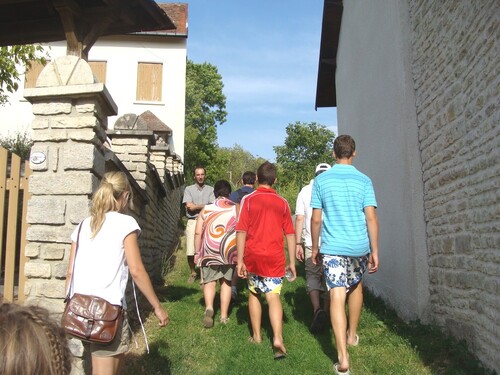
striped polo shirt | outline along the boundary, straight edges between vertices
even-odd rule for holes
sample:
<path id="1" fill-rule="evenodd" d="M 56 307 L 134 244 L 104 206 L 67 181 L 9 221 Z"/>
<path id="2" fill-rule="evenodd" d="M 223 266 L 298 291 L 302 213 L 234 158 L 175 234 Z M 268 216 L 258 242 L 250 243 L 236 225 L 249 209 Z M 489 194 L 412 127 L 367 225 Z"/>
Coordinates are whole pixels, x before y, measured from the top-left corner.
<path id="1" fill-rule="evenodd" d="M 377 207 L 374 190 L 370 178 L 357 170 L 354 166 L 346 164 L 335 164 L 332 168 L 316 177 L 314 181 L 311 202 L 311 207 L 322 209 L 321 253 L 329 255 L 340 255 L 358 257 L 369 253 L 370 249 L 364 208 L 370 206 Z"/>

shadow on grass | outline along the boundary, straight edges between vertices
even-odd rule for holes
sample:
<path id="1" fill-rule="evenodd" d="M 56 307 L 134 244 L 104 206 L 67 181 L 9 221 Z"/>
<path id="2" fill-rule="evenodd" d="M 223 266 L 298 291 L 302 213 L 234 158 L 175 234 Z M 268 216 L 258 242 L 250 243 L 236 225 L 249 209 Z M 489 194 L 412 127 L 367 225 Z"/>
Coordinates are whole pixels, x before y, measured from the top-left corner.
<path id="1" fill-rule="evenodd" d="M 198 293 L 198 291 L 192 288 L 181 286 L 171 285 L 167 285 L 169 286 L 164 286 L 160 288 L 155 288 L 157 294 L 161 301 L 165 301 L 166 300 L 171 302 L 175 302 L 180 301 L 187 297 Z"/>
<path id="2" fill-rule="evenodd" d="M 150 346 L 150 353 L 139 354 L 131 353 L 132 352 L 127 353 L 127 359 L 125 362 L 125 368 L 122 369 L 123 373 L 130 374 L 166 375 L 172 374 L 172 364 L 167 355 L 169 348 L 168 340 L 164 339 L 156 339 Z"/>
<path id="3" fill-rule="evenodd" d="M 398 317 L 395 311 L 386 305 L 382 299 L 373 295 L 369 290 L 364 289 L 364 308 L 368 310 L 372 313 L 387 327 L 396 334 L 406 340 L 416 351 L 424 364 L 431 369 L 433 373 L 450 375 L 463 374 L 472 374 L 476 375 L 491 374 L 496 374 L 493 372 L 489 372 L 482 367 L 480 363 L 468 350 L 465 341 L 460 342 L 448 335 L 443 333 L 439 328 L 435 326 L 422 324 L 418 321 L 414 321 L 406 323 Z"/>

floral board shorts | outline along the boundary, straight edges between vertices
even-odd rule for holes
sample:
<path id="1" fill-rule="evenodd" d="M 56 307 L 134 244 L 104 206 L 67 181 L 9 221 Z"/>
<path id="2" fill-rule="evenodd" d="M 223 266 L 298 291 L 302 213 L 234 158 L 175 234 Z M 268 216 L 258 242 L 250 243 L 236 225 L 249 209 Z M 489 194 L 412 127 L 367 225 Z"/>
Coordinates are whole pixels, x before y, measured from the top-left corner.
<path id="1" fill-rule="evenodd" d="M 266 277 L 260 276 L 250 273 L 249 272 L 247 282 L 249 291 L 255 294 L 265 293 L 269 293 L 280 294 L 282 287 L 283 281 L 283 277 Z"/>
<path id="2" fill-rule="evenodd" d="M 322 260 L 324 276 L 327 288 L 329 290 L 336 287 L 344 287 L 348 289 L 360 282 L 367 268 L 369 256 L 367 255 L 359 257 L 322 255 Z"/>

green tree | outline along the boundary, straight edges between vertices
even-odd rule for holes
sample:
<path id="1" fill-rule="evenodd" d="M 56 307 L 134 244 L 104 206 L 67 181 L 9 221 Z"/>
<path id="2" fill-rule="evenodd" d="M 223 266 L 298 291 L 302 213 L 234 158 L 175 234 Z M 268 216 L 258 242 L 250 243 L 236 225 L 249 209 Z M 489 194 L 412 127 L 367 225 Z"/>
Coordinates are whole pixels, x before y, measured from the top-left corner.
<path id="1" fill-rule="evenodd" d="M 335 137 L 335 133 L 323 125 L 312 122 L 307 123 L 301 122 L 289 123 L 286 129 L 286 136 L 284 145 L 272 147 L 276 154 L 276 162 L 278 166 L 278 183 L 276 186 L 278 192 L 286 198 L 292 207 L 294 207 L 297 194 L 303 186 L 309 182 L 314 176 L 314 171 L 317 164 L 325 162 L 333 165 L 333 142 Z"/>
<path id="2" fill-rule="evenodd" d="M 234 189 L 239 188 L 241 185 L 240 181 L 242 174 L 246 171 L 256 171 L 259 165 L 265 161 L 263 158 L 253 156 L 250 152 L 244 149 L 240 145 L 236 144 L 232 147 L 228 148 L 218 148 L 217 151 L 216 156 L 211 164 L 207 168 L 207 180 L 213 183 L 218 180 L 223 179 L 229 181 Z"/>
<path id="3" fill-rule="evenodd" d="M 19 86 L 20 75 L 25 73 L 30 68 L 33 61 L 45 64 L 47 56 L 42 46 L 38 45 L 16 45 L 14 46 L 4 46 L 0 47 L 0 105 L 3 105 L 8 102 L 8 93 L 16 92 Z"/>
<path id="4" fill-rule="evenodd" d="M 192 183 L 193 179 L 193 170 L 196 165 L 201 165 L 208 168 L 215 158 L 217 151 L 217 126 L 223 124 L 226 120 L 226 98 L 223 92 L 223 85 L 222 78 L 215 66 L 208 63 L 198 64 L 188 60 L 186 70 L 186 118 L 185 141 L 185 158 L 184 165 L 186 178 L 188 183 Z"/>

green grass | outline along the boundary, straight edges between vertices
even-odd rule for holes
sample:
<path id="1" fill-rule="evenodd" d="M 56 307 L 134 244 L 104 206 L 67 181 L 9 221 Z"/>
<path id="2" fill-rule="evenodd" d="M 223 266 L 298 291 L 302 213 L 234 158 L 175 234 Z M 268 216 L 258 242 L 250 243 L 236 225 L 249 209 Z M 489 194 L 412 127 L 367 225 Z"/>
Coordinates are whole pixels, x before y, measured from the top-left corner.
<path id="1" fill-rule="evenodd" d="M 140 346 L 126 355 L 123 374 L 173 375 L 264 374 L 332 374 L 332 362 L 337 356 L 331 329 L 317 336 L 311 335 L 308 330 L 312 317 L 311 306 L 305 288 L 303 265 L 298 267 L 300 277 L 293 283 L 285 282 L 281 295 L 284 309 L 284 324 L 283 331 L 288 357 L 281 361 L 273 361 L 271 334 L 267 305 L 263 302 L 263 342 L 259 345 L 249 343 L 247 339 L 250 335 L 247 298 L 248 292 L 244 287 L 244 282 L 240 281 L 239 303 L 230 311 L 230 322 L 225 326 L 218 323 L 218 307 L 216 302 L 215 326 L 211 329 L 203 329 L 202 322 L 204 309 L 202 292 L 198 284 L 187 284 L 188 270 L 183 249 L 179 249 L 175 255 L 177 260 L 166 278 L 166 285 L 156 291 L 169 313 L 171 321 L 167 327 L 160 329 L 152 313 L 145 323 L 150 345 L 150 354 L 145 353 L 144 340 L 138 328 L 136 336 Z M 359 327 L 360 346 L 349 348 L 352 374 L 368 375 L 403 374 L 462 374 L 475 375 L 486 374 L 464 345 L 443 334 L 439 329 L 414 322 L 409 325 L 400 320 L 392 310 L 387 308 L 381 300 L 365 292 L 365 304 Z"/>

